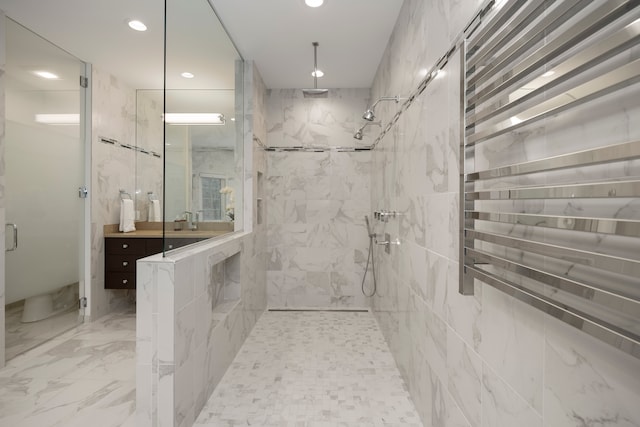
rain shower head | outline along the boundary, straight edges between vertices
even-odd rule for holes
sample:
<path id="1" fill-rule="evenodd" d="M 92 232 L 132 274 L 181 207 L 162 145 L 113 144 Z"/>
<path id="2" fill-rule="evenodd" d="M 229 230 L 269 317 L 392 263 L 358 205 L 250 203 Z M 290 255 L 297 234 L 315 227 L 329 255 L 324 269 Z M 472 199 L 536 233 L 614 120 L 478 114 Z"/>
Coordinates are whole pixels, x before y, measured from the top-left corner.
<path id="1" fill-rule="evenodd" d="M 374 110 L 377 104 L 382 101 L 388 101 L 392 100 L 398 103 L 400 99 L 398 95 L 393 97 L 382 97 L 377 100 L 373 105 L 366 110 L 362 117 L 363 119 L 368 121 L 371 122 L 375 119 L 375 115 Z"/>
<path id="2" fill-rule="evenodd" d="M 319 43 L 314 41 L 312 44 L 314 48 L 314 69 L 313 73 L 314 81 L 314 88 L 310 89 L 303 89 L 303 94 L 305 98 L 326 98 L 328 95 L 328 89 L 318 89 L 317 84 L 318 73 L 317 62 L 317 50 Z"/>

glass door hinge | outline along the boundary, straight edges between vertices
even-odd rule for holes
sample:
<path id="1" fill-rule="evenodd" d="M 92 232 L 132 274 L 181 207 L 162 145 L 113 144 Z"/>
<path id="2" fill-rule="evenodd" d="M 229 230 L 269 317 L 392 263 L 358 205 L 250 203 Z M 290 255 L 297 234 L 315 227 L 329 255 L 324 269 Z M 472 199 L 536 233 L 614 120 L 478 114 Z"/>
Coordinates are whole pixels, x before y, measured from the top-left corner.
<path id="1" fill-rule="evenodd" d="M 80 86 L 84 88 L 87 88 L 88 86 L 88 78 L 84 76 L 80 76 Z"/>
<path id="2" fill-rule="evenodd" d="M 86 297 L 81 297 L 79 300 L 79 307 L 80 309 L 85 308 L 88 306 L 88 302 Z"/>

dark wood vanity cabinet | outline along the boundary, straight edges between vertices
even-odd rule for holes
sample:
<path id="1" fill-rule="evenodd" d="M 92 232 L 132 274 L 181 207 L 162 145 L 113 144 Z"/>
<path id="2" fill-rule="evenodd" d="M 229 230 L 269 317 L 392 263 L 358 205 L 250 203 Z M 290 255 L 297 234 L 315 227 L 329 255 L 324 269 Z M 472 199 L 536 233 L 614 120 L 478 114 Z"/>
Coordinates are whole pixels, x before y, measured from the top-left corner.
<path id="1" fill-rule="evenodd" d="M 133 238 L 105 237 L 105 289 L 136 289 L 136 261 L 141 258 L 162 252 L 162 238 Z"/>

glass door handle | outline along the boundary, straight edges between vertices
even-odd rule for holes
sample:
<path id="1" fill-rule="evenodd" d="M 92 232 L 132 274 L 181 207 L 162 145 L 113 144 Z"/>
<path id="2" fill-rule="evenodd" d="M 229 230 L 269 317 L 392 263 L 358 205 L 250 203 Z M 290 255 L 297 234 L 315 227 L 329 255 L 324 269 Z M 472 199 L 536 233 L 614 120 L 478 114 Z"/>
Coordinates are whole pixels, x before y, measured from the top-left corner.
<path id="1" fill-rule="evenodd" d="M 17 249 L 18 245 L 18 228 L 16 224 L 14 223 L 9 223 L 5 224 L 5 228 L 10 227 L 11 228 L 13 232 L 12 247 L 6 249 L 6 252 L 14 251 Z"/>

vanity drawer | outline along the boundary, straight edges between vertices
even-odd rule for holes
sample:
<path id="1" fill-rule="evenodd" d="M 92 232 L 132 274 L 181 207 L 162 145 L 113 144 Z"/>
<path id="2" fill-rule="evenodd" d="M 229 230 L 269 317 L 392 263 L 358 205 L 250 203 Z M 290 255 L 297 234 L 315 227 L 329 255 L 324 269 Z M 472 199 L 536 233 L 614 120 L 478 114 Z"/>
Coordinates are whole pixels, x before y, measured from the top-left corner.
<path id="1" fill-rule="evenodd" d="M 136 261 L 139 256 L 127 254 L 111 254 L 105 258 L 105 271 L 114 271 L 136 273 Z"/>
<path id="2" fill-rule="evenodd" d="M 152 238 L 150 239 L 145 239 L 146 241 L 146 248 L 145 255 L 147 256 L 157 254 L 162 252 L 163 250 L 163 239 L 161 238 Z"/>
<path id="3" fill-rule="evenodd" d="M 110 254 L 129 254 L 146 255 L 146 239 L 134 238 L 107 238 L 105 241 L 105 253 Z"/>
<path id="4" fill-rule="evenodd" d="M 105 276 L 105 289 L 135 289 L 136 285 L 135 281 L 136 277 L 136 272 L 124 272 L 106 271 Z"/>

